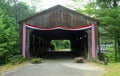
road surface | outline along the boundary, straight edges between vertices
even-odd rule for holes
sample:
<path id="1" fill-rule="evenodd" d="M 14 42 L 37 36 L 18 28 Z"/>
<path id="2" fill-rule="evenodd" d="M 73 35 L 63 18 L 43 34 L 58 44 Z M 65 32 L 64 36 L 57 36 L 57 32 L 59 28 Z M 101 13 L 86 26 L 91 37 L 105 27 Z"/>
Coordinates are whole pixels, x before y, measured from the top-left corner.
<path id="1" fill-rule="evenodd" d="M 28 65 L 22 67 L 16 68 L 18 69 L 12 70 L 13 71 L 6 73 L 8 74 L 2 75 L 5 76 L 100 76 L 100 75 L 104 70 L 101 68 L 93 66 L 87 63 L 82 63 L 66 62 L 43 62 L 45 63 L 37 64 L 33 64 L 29 63 Z"/>

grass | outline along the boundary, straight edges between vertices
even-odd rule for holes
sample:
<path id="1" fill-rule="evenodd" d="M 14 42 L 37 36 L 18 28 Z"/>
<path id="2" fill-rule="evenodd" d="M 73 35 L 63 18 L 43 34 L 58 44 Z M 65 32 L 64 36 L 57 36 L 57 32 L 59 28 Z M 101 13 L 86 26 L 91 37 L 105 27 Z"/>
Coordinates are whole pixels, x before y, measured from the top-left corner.
<path id="1" fill-rule="evenodd" d="M 120 76 L 120 62 L 118 63 L 110 63 L 107 65 L 100 64 L 94 63 L 92 64 L 94 64 L 101 67 L 105 69 L 105 73 L 104 73 L 100 76 Z"/>
<path id="2" fill-rule="evenodd" d="M 2 72 L 8 70 L 17 68 L 17 67 L 26 65 L 27 62 L 23 62 L 23 63 L 15 65 L 9 64 L 4 65 L 0 66 L 0 72 Z"/>

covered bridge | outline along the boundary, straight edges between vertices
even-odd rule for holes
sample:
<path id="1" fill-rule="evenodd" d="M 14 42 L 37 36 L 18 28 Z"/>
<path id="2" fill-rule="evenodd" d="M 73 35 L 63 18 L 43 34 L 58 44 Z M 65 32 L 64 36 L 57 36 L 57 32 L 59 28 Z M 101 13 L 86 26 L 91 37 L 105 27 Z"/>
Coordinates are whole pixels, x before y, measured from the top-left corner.
<path id="1" fill-rule="evenodd" d="M 50 54 L 49 47 L 50 49 L 50 44 L 51 40 L 69 40 L 71 43 L 71 51 L 65 56 L 69 55 L 80 56 L 84 57 L 89 60 L 95 58 L 97 58 L 96 48 L 97 42 L 97 35 L 96 31 L 97 21 L 94 19 L 85 15 L 72 10 L 60 5 L 58 5 L 53 7 L 38 13 L 32 16 L 21 21 L 20 20 L 21 30 L 22 38 L 21 36 L 22 42 L 22 52 L 23 56 L 28 57 L 41 57 L 46 56 Z"/>

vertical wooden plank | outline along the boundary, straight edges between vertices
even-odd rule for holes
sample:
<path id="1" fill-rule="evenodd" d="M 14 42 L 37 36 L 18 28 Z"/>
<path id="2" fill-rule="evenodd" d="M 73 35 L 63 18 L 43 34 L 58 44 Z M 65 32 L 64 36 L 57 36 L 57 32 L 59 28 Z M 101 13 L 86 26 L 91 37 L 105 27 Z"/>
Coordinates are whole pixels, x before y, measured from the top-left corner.
<path id="1" fill-rule="evenodd" d="M 26 28 L 24 24 L 22 26 L 22 54 L 25 58 L 26 56 Z"/>
<path id="2" fill-rule="evenodd" d="M 96 39 L 96 59 L 99 59 L 98 53 L 101 53 L 100 52 L 100 48 L 99 35 L 99 28 L 96 26 L 97 24 L 95 26 L 95 30 L 96 34 L 95 32 L 96 37 L 95 35 Z M 101 54 L 99 54 L 99 55 L 100 55 Z"/>
<path id="3" fill-rule="evenodd" d="M 91 44 L 91 30 L 90 29 L 87 31 L 88 35 L 88 61 L 91 61 L 92 56 L 92 52 L 91 47 L 92 49 Z"/>
<path id="4" fill-rule="evenodd" d="M 26 57 L 29 58 L 30 56 L 30 30 L 28 29 L 26 29 Z"/>
<path id="5" fill-rule="evenodd" d="M 24 24 L 19 24 L 20 30 L 19 37 L 20 35 L 20 52 L 22 56 L 22 37 L 23 39 L 22 35 L 23 37 L 22 32 L 22 25 Z"/>

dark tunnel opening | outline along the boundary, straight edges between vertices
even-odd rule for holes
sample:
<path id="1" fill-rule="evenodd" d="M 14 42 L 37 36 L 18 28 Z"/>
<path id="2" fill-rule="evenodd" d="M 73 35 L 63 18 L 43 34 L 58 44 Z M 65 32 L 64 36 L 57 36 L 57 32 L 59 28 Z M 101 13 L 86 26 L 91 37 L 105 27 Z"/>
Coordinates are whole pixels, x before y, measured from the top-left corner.
<path id="1" fill-rule="evenodd" d="M 59 29 L 55 29 L 53 30 L 32 30 L 32 32 L 30 34 L 30 49 L 29 56 L 32 57 L 50 58 L 64 58 L 67 57 L 65 58 L 69 57 L 67 58 L 72 57 L 76 57 L 81 56 L 85 58 L 87 58 L 88 50 L 88 36 L 86 30 L 67 30 Z M 69 40 L 70 42 L 70 51 L 50 51 L 51 47 L 51 43 L 49 43 L 53 40 Z"/>

